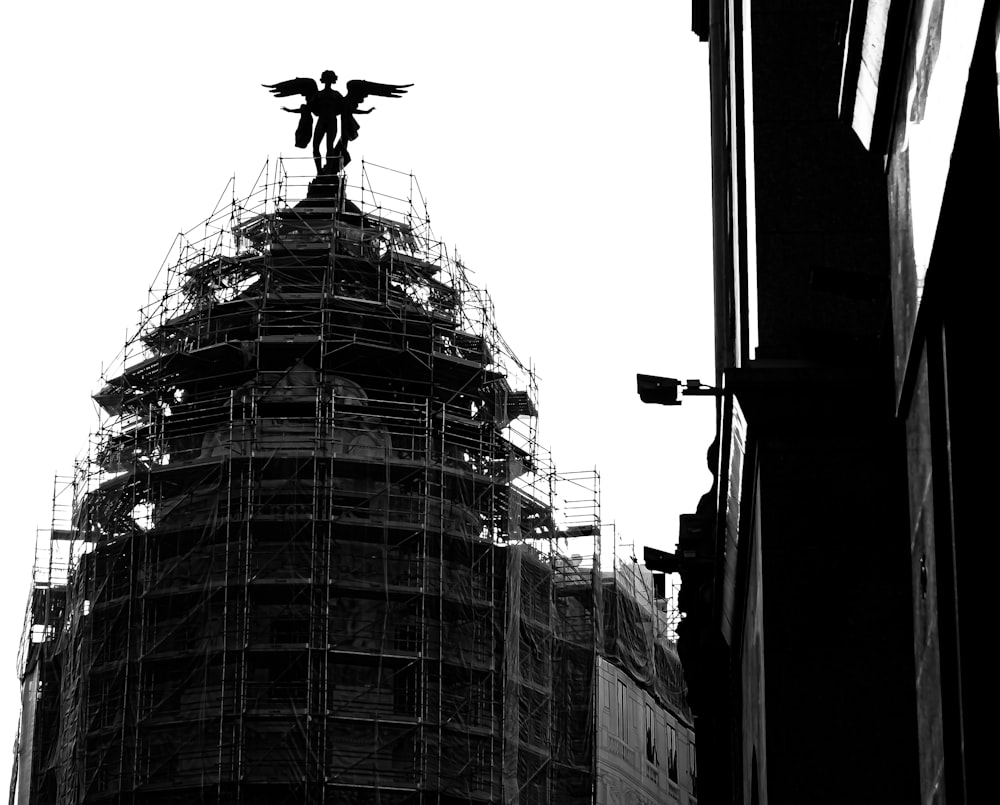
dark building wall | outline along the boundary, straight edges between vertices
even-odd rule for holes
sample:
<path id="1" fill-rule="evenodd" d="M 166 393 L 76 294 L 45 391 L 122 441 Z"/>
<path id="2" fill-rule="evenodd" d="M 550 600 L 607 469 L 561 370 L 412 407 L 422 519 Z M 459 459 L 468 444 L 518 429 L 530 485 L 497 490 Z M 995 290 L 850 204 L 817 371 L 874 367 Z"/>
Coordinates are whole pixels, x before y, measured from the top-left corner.
<path id="1" fill-rule="evenodd" d="M 948 169 L 940 206 L 929 262 L 914 246 L 915 208 L 929 200 L 917 196 L 926 190 L 910 180 L 913 169 L 904 139 L 898 135 L 889 146 L 890 204 L 893 223 L 893 268 L 895 356 L 900 418 L 906 422 L 913 621 L 920 752 L 920 801 L 964 802 L 987 785 L 988 761 L 977 737 L 989 729 L 982 703 L 990 697 L 986 676 L 977 672 L 978 635 L 991 632 L 987 572 L 997 561 L 995 541 L 981 539 L 991 529 L 992 474 L 983 471 L 984 424 L 981 378 L 988 374 L 988 349 L 992 339 L 996 281 L 987 267 L 997 265 L 995 234 L 1000 207 L 992 190 L 1000 181 L 1000 123 L 997 111 L 996 56 L 1000 3 L 987 2 L 977 23 L 960 29 L 948 5 L 938 23 L 937 37 L 965 36 L 970 67 L 957 86 L 934 86 L 935 75 L 918 56 L 948 47 L 948 42 L 923 41 L 911 28 L 902 60 L 903 86 L 910 80 L 933 92 L 949 91 L 962 97 L 953 146 L 946 141 L 933 158 L 947 161 Z M 901 103 L 895 110 L 897 129 L 909 123 L 942 124 L 933 118 L 934 106 L 925 107 L 929 120 L 916 120 Z M 942 11 L 936 5 L 927 12 L 931 21 Z"/>
<path id="2" fill-rule="evenodd" d="M 756 521 L 753 528 L 748 530 L 743 577 L 746 593 L 746 601 L 739 652 L 740 660 L 740 678 L 746 682 L 740 686 L 742 735 L 741 761 L 743 770 L 742 781 L 743 802 L 766 805 L 767 801 L 766 677 L 764 667 L 763 596 L 760 522 Z M 759 487 L 754 487 L 752 504 L 757 510 L 760 504 Z"/>
<path id="3" fill-rule="evenodd" d="M 981 703 L 988 695 L 985 681 L 975 675 L 976 635 L 989 632 L 986 571 L 997 563 L 993 541 L 980 538 L 991 529 L 990 480 L 979 459 L 984 441 L 983 395 L 976 381 L 986 370 L 996 283 L 988 267 L 996 264 L 995 230 L 1000 211 L 993 189 L 1000 177 L 1000 126 L 997 111 L 997 41 L 1000 36 L 1000 5 L 995 0 L 890 2 L 869 0 L 869 17 L 853 27 L 846 57 L 844 116 L 873 155 L 885 159 L 890 225 L 894 363 L 898 419 L 906 429 L 906 471 L 920 770 L 920 801 L 964 802 L 985 783 L 986 765 L 974 736 L 986 730 Z"/>
<path id="4" fill-rule="evenodd" d="M 762 614 L 760 618 L 765 696 L 759 717 L 766 725 L 766 755 L 757 750 L 758 762 L 767 766 L 766 795 L 773 802 L 895 801 L 912 784 L 913 722 L 906 541 L 899 508 L 888 504 L 900 498 L 899 474 L 886 471 L 897 440 L 890 412 L 873 414 L 865 403 L 833 395 L 836 386 L 858 379 L 853 372 L 794 371 L 779 377 L 761 377 L 756 385 L 750 368 L 743 373 L 746 386 L 735 393 L 746 403 L 756 461 L 753 479 L 759 494 L 747 528 L 741 531 L 740 552 L 756 553 L 749 534 L 757 532 L 760 548 Z M 745 656 L 739 686 L 745 695 L 761 685 Z M 739 726 L 744 758 L 755 738 L 752 721 Z M 747 603 L 748 620 L 756 605 L 752 598 Z M 743 768 L 744 784 L 750 779 L 750 769 Z"/>
<path id="5" fill-rule="evenodd" d="M 846 24 L 849 3 L 838 0 L 811 3 L 759 2 L 752 3 L 753 81 L 753 157 L 755 178 L 759 349 L 755 358 L 812 359 L 842 362 L 877 358 L 871 349 L 887 314 L 884 293 L 887 252 L 884 179 L 879 164 L 836 117 L 842 50 L 839 39 Z"/>
<path id="6" fill-rule="evenodd" d="M 947 613 L 954 623 L 947 680 L 952 703 L 945 713 L 958 723 L 949 735 L 951 763 L 960 764 L 965 776 L 964 795 L 970 801 L 976 791 L 988 790 L 991 761 L 988 742 L 976 737 L 989 734 L 992 727 L 988 709 L 981 706 L 992 697 L 990 666 L 982 661 L 982 636 L 994 630 L 989 573 L 999 562 L 996 540 L 982 538 L 996 521 L 991 503 L 997 491 L 993 473 L 983 469 L 984 445 L 988 440 L 983 414 L 985 378 L 989 373 L 989 346 L 992 340 L 997 279 L 986 266 L 998 266 L 996 229 L 1000 214 L 995 188 L 1000 188 L 1000 125 L 997 102 L 998 87 L 992 78 L 1000 68 L 988 58 L 997 36 L 990 37 L 989 18 L 985 13 L 981 32 L 945 200 L 945 213 L 939 233 L 942 244 L 941 272 L 950 278 L 945 291 L 945 312 L 942 318 L 941 349 L 944 379 L 937 405 L 947 407 L 947 431 L 939 437 L 938 452 L 947 451 L 944 497 L 950 504 L 950 523 L 945 521 L 942 595 L 948 596 Z M 996 33 L 1000 28 L 1000 3 L 992 3 Z"/>
<path id="7" fill-rule="evenodd" d="M 756 457 L 754 481 L 760 495 L 748 530 L 760 527 L 767 707 L 767 794 L 775 801 L 885 801 L 899 795 L 912 764 L 912 684 L 897 684 L 912 675 L 908 633 L 907 558 L 902 516 L 904 501 L 894 462 L 901 435 L 894 422 L 888 345 L 887 216 L 883 167 L 836 116 L 849 2 L 814 3 L 753 2 L 751 13 L 753 60 L 753 125 L 759 348 L 745 370 L 731 375 L 737 397 L 743 404 Z M 786 361 L 807 362 L 793 369 Z"/>
<path id="8" fill-rule="evenodd" d="M 997 46 L 1000 35 L 1000 4 L 995 0 L 829 0 L 807 4 L 777 0 L 694 0 L 693 29 L 710 44 L 713 123 L 717 376 L 724 382 L 713 489 L 681 525 L 682 623 L 680 651 L 691 688 L 705 774 L 703 802 L 866 801 L 966 802 L 987 786 L 988 679 L 974 652 L 992 628 L 987 575 L 996 565 L 988 450 L 989 348 L 993 340 L 1000 147 Z M 743 410 L 744 430 L 732 411 Z"/>
<path id="9" fill-rule="evenodd" d="M 896 408 L 890 275 L 890 210 L 883 159 L 865 146 L 838 115 L 845 52 L 853 14 L 865 19 L 864 3 L 836 0 L 811 3 L 715 0 L 695 4 L 695 30 L 708 41 L 712 61 L 741 64 L 740 49 L 751 53 L 744 70 L 711 69 L 713 109 L 731 116 L 731 126 L 713 122 L 717 358 L 723 387 L 710 513 L 702 500 L 697 520 L 681 521 L 682 608 L 688 610 L 679 648 L 697 704 L 695 710 L 706 780 L 700 787 L 704 802 L 903 802 L 917 798 L 919 764 L 906 480 L 907 432 Z M 684 558 L 713 555 L 712 596 L 706 601 L 704 567 Z M 746 419 L 745 439 L 739 439 L 729 395 Z"/>

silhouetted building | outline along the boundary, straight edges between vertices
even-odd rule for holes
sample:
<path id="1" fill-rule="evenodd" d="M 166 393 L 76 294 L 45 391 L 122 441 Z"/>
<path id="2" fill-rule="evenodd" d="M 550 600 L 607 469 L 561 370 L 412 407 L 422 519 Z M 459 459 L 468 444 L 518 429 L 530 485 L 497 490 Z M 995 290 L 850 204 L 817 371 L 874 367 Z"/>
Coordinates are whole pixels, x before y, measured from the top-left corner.
<path id="1" fill-rule="evenodd" d="M 988 474 L 972 462 L 973 445 L 982 439 L 983 359 L 990 317 L 1000 155 L 997 85 L 998 4 L 957 0 L 819 0 L 812 2 L 693 0 L 693 25 L 710 54 L 718 432 L 708 460 L 716 481 L 694 514 L 682 518 L 678 554 L 658 561 L 682 574 L 680 647 L 699 736 L 702 802 L 965 802 L 984 768 L 975 736 L 985 734 L 985 688 L 973 680 L 969 652 L 990 611 L 970 566 L 993 566 L 982 548 Z"/>
<path id="2" fill-rule="evenodd" d="M 993 483 L 980 460 L 985 433 L 982 403 L 997 284 L 990 267 L 1000 264 L 995 233 L 1000 213 L 996 190 L 1000 185 L 1000 5 L 997 1 L 871 2 L 854 9 L 846 48 L 840 110 L 874 160 L 885 166 L 889 227 L 888 273 L 892 300 L 892 337 L 897 423 L 906 443 L 897 445 L 897 455 L 904 463 L 912 593 L 921 803 L 974 801 L 991 787 L 986 776 L 989 690 L 976 653 L 980 636 L 993 630 L 985 576 L 996 563 L 996 545 L 981 536 L 995 530 L 994 518 L 983 504 L 991 498 Z"/>
<path id="3" fill-rule="evenodd" d="M 408 184 L 401 189 L 368 185 L 376 169 L 365 166 L 363 188 L 326 175 L 301 188 L 280 163 L 274 182 L 227 206 L 177 241 L 138 329 L 94 398 L 103 410 L 102 427 L 75 475 L 57 486 L 52 530 L 41 535 L 19 664 L 23 702 L 11 801 L 37 803 L 589 803 L 602 791 L 630 785 L 690 799 L 693 746 L 678 659 L 664 633 L 665 616 L 630 576 L 602 572 L 597 473 L 559 474 L 535 441 L 535 379 L 496 332 L 491 303 L 432 235 L 413 178 L 385 172 Z M 624 687 L 613 740 L 600 734 L 615 685 Z M 601 763 L 616 748 L 624 763 L 608 771 Z M 572 490 L 573 505 L 557 505 L 563 485 Z"/>

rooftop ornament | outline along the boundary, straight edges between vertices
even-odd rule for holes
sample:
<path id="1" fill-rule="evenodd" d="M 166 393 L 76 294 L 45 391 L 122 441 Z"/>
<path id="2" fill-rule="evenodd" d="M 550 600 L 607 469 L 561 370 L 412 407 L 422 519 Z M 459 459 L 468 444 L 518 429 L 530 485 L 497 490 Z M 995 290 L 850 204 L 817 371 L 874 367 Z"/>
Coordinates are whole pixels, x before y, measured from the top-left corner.
<path id="1" fill-rule="evenodd" d="M 311 138 L 314 161 L 318 175 L 337 173 L 351 161 L 347 145 L 357 137 L 360 126 L 354 115 L 371 113 L 374 108 L 364 110 L 359 108 L 368 96 L 400 98 L 412 84 L 402 85 L 385 84 L 359 80 L 347 81 L 347 96 L 332 88 L 338 77 L 332 70 L 326 70 L 320 77 L 323 89 L 313 79 L 300 77 L 270 85 L 264 85 L 275 96 L 281 98 L 297 95 L 304 96 L 305 102 L 297 109 L 282 107 L 284 111 L 301 115 L 295 136 L 295 147 L 306 148 Z M 321 157 L 321 143 L 325 139 L 326 165 Z M 338 140 L 338 117 L 340 121 L 340 135 Z M 313 128 L 313 116 L 317 120 Z"/>

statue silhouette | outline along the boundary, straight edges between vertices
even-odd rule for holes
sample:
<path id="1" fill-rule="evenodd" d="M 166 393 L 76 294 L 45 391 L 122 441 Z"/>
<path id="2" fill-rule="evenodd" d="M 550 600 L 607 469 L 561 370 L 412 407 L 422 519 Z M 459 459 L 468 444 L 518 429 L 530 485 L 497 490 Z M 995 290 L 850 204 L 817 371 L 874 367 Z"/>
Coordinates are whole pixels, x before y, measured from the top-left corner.
<path id="1" fill-rule="evenodd" d="M 338 77 L 332 70 L 325 70 L 320 77 L 323 89 L 311 78 L 297 78 L 265 86 L 274 96 L 281 98 L 301 94 L 306 101 L 297 109 L 281 107 L 285 111 L 301 115 L 295 135 L 295 147 L 306 148 L 311 138 L 314 161 L 318 174 L 338 172 L 351 161 L 347 145 L 356 138 L 360 127 L 354 116 L 371 113 L 374 109 L 360 110 L 360 104 L 369 96 L 400 98 L 412 84 L 402 85 L 384 84 L 355 79 L 346 83 L 347 96 L 332 88 Z M 325 140 L 326 166 L 321 158 L 321 144 Z M 340 122 L 340 135 L 338 140 L 338 117 Z M 313 116 L 317 120 L 313 128 Z"/>

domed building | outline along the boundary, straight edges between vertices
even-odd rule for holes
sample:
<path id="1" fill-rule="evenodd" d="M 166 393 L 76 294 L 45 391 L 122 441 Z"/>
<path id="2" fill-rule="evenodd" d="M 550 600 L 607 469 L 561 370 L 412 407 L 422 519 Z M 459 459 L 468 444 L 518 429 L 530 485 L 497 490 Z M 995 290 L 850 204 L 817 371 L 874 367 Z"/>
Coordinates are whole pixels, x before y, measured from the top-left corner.
<path id="1" fill-rule="evenodd" d="M 532 803 L 593 801 L 598 641 L 602 633 L 599 512 L 596 475 L 565 476 L 579 499 L 556 517 L 554 469 L 535 442 L 535 381 L 496 330 L 491 303 L 432 234 L 413 178 L 384 170 L 379 188 L 374 166 L 363 166 L 364 186 L 350 187 L 342 174 L 297 184 L 280 162 L 273 179 L 177 240 L 141 325 L 95 396 L 104 423 L 89 455 L 60 494 L 65 514 L 41 542 L 21 657 L 23 707 L 14 786 L 17 802 L 60 803 Z"/>

